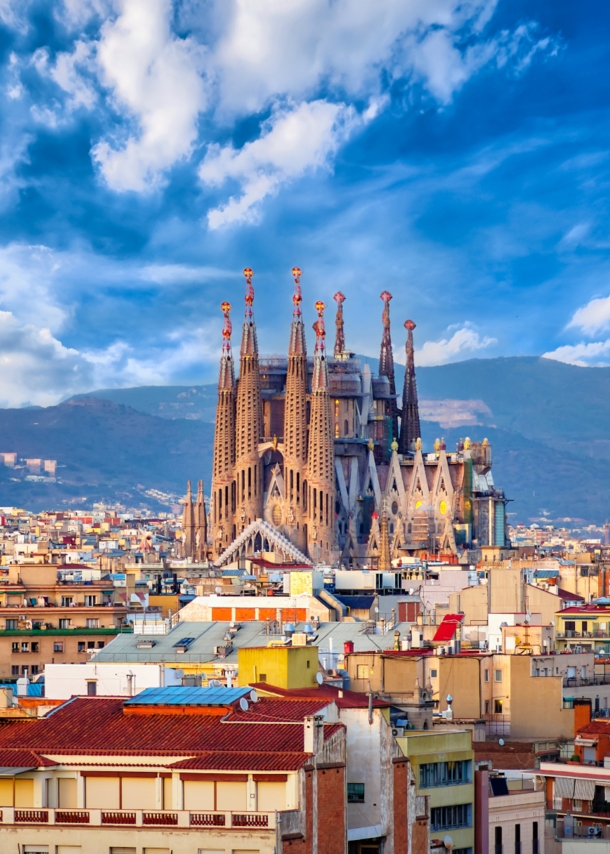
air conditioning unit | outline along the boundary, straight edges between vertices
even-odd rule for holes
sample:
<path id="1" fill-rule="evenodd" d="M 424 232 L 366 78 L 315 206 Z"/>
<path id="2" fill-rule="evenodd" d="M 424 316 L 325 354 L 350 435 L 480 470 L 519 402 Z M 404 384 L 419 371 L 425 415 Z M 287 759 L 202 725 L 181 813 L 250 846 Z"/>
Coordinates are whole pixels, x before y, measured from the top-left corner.
<path id="1" fill-rule="evenodd" d="M 403 727 L 396 727 L 392 728 L 392 735 L 395 737 L 403 737 L 405 733 L 405 728 Z"/>

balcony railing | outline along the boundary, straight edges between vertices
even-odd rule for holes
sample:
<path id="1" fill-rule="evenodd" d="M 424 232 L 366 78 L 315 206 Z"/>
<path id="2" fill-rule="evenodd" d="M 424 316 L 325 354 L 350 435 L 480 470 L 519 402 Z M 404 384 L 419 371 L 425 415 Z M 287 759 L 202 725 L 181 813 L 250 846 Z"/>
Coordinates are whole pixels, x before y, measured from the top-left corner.
<path id="1" fill-rule="evenodd" d="M 592 638 L 610 639 L 610 629 L 603 630 L 597 629 L 589 631 L 561 630 L 556 632 L 557 639 Z"/>
<path id="2" fill-rule="evenodd" d="M 211 827 L 221 829 L 254 828 L 275 830 L 276 825 L 275 812 L 194 811 L 178 810 L 174 811 L 79 809 L 20 809 L 5 807 L 0 810 L 0 825 L 60 825 L 119 826 L 167 826 L 183 828 Z M 281 815 L 289 815 L 294 811 L 287 811 Z M 282 823 L 282 833 L 287 832 Z"/>
<path id="3" fill-rule="evenodd" d="M 580 676 L 568 677 L 564 677 L 563 682 L 563 687 L 576 687 L 587 686 L 610 685 L 610 674 L 606 674 L 602 675 L 597 675 L 585 677 Z"/>

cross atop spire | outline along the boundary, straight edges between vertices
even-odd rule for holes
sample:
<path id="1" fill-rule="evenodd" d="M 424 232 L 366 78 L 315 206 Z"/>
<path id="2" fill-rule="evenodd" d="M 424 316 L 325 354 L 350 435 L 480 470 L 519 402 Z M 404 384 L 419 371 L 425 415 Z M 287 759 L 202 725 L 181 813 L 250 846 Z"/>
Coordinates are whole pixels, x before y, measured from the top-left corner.
<path id="1" fill-rule="evenodd" d="M 232 324 L 230 318 L 231 304 L 225 300 L 221 305 L 221 310 L 224 316 L 224 323 L 222 333 L 222 352 L 220 364 L 219 383 L 218 385 L 219 391 L 233 391 L 235 382 L 234 368 L 231 345 Z"/>
<path id="2" fill-rule="evenodd" d="M 335 325 L 336 323 L 336 335 L 334 349 L 334 355 L 336 358 L 341 356 L 345 351 L 344 321 L 343 318 L 343 303 L 346 298 L 342 292 L 338 291 L 333 298 L 337 304 Z"/>
<path id="3" fill-rule="evenodd" d="M 243 326 L 241 346 L 241 358 L 258 358 L 258 348 L 256 332 L 256 328 L 253 316 L 254 289 L 252 284 L 253 270 L 248 267 L 243 270 L 246 281 L 245 310 L 245 317 Z"/>
<path id="4" fill-rule="evenodd" d="M 300 279 L 302 272 L 296 265 L 292 270 L 292 274 L 295 282 L 294 294 L 292 300 L 294 305 L 293 314 L 293 320 L 301 320 L 301 310 L 302 296 L 301 292 Z"/>
<path id="5" fill-rule="evenodd" d="M 245 302 L 246 306 L 245 313 L 245 320 L 252 322 L 253 318 L 253 312 L 252 307 L 254 300 L 254 289 L 252 283 L 252 278 L 254 274 L 253 270 L 247 266 L 243 271 L 246 281 L 246 291 Z"/>
<path id="6" fill-rule="evenodd" d="M 316 335 L 315 356 L 324 357 L 325 355 L 325 337 L 326 335 L 324 321 L 324 311 L 326 307 L 323 301 L 317 301 L 315 304 L 316 311 L 318 315 L 318 320 L 312 325 Z"/>

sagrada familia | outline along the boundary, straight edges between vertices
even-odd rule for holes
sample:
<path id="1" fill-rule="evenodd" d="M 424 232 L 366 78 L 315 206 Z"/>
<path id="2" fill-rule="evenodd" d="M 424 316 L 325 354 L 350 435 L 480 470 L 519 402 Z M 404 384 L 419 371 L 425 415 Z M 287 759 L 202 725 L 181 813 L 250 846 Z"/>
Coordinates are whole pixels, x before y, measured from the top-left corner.
<path id="1" fill-rule="evenodd" d="M 271 551 L 297 564 L 329 563 L 390 569 L 404 557 L 443 554 L 458 555 L 478 546 L 507 544 L 504 492 L 495 488 L 491 473 L 491 448 L 488 443 L 459 442 L 455 452 L 447 450 L 443 441 L 437 440 L 431 453 L 423 453 L 414 360 L 413 321 L 406 320 L 406 368 L 402 396 L 397 395 L 390 325 L 390 293 L 383 291 L 381 351 L 377 376 L 346 347 L 343 316 L 344 294 L 336 292 L 336 329 L 333 358 L 326 355 L 325 303 L 316 301 L 315 346 L 313 358 L 308 358 L 302 313 L 301 270 L 294 268 L 293 312 L 287 358 L 260 358 L 254 316 L 253 270 L 246 268 L 245 320 L 242 327 L 239 374 L 236 380 L 231 341 L 230 303 L 223 302 L 224 328 L 218 388 L 209 523 L 206 515 L 201 482 L 195 504 L 189 488 L 184 510 L 185 553 L 198 560 L 210 554 L 217 565 L 225 565 L 243 555 Z"/>

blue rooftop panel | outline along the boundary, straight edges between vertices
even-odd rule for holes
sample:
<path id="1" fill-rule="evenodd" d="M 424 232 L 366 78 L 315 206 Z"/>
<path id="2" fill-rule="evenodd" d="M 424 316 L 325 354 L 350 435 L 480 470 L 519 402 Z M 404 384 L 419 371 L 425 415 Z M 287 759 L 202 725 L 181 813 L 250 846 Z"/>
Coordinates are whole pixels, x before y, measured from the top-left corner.
<path id="1" fill-rule="evenodd" d="M 174 686 L 170 687 L 149 688 L 126 701 L 124 705 L 156 705 L 163 706 L 172 705 L 181 706 L 185 705 L 194 706 L 219 706 L 231 704 L 250 693 L 252 689 L 248 687 L 234 688 L 219 687 L 211 688 Z"/>

